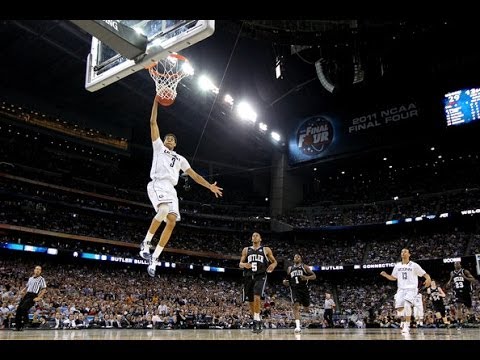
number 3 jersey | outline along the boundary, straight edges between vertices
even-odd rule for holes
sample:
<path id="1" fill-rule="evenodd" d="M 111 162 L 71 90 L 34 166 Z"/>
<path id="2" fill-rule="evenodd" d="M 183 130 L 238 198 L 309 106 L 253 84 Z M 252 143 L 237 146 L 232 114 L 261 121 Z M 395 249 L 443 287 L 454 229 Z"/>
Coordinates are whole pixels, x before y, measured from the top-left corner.
<path id="1" fill-rule="evenodd" d="M 191 167 L 187 160 L 182 156 L 173 151 L 169 150 L 163 143 L 159 137 L 153 143 L 153 156 L 150 176 L 152 180 L 168 180 L 173 186 L 177 185 L 179 177 L 180 169 L 184 172 Z"/>

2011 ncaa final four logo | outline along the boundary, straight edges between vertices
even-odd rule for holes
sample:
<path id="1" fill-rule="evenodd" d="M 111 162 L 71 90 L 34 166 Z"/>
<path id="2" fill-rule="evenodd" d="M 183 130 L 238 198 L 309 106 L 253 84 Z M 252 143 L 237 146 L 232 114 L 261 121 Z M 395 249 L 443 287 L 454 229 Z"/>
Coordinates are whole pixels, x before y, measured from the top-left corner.
<path id="1" fill-rule="evenodd" d="M 324 117 L 320 116 L 313 117 L 305 121 L 300 127 L 297 132 L 297 147 L 306 155 L 316 155 L 326 150 L 331 143 L 333 139 L 334 132 L 333 127 L 330 121 Z"/>

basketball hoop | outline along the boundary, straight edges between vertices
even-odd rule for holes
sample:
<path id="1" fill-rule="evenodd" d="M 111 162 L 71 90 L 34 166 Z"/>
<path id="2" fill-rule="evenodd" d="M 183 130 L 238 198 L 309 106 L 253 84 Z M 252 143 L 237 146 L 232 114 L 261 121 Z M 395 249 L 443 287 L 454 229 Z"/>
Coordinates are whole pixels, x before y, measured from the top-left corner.
<path id="1" fill-rule="evenodd" d="M 160 60 L 147 68 L 152 79 L 154 80 L 156 88 L 156 100 L 163 106 L 170 106 L 174 101 L 177 94 L 176 89 L 179 82 L 185 77 L 193 75 L 193 69 L 186 58 L 176 53 L 173 53 L 166 58 Z"/>

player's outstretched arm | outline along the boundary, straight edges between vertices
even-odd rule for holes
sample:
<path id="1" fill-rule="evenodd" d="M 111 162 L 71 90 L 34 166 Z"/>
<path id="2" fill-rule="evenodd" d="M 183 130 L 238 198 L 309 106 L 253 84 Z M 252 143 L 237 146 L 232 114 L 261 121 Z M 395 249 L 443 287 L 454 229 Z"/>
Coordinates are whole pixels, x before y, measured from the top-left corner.
<path id="1" fill-rule="evenodd" d="M 186 170 L 186 172 L 194 181 L 208 189 L 215 194 L 215 195 L 218 199 L 219 195 L 221 198 L 223 195 L 222 190 L 224 189 L 217 186 L 217 182 L 215 182 L 211 184 L 205 179 L 191 168 L 190 168 Z"/>
<path id="2" fill-rule="evenodd" d="M 157 122 L 158 102 L 154 99 L 151 112 L 150 124 L 151 132 L 151 136 L 152 142 L 156 141 L 160 136 L 160 134 Z"/>

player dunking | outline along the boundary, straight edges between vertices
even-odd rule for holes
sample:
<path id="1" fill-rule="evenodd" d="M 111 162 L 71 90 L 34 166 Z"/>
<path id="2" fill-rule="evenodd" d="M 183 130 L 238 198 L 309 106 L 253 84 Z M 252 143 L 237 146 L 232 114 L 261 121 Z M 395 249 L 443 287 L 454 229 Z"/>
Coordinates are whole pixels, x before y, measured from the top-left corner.
<path id="1" fill-rule="evenodd" d="M 191 168 L 189 163 L 185 158 L 173 151 L 177 144 L 177 140 L 174 134 L 166 134 L 163 143 L 160 138 L 160 134 L 157 122 L 157 117 L 158 103 L 154 99 L 152 108 L 150 122 L 151 136 L 153 148 L 153 158 L 150 174 L 151 180 L 147 186 L 148 196 L 156 212 L 144 240 L 141 245 L 140 256 L 145 259 L 151 261 L 147 269 L 150 276 L 155 276 L 155 271 L 158 264 L 158 258 L 168 242 L 170 238 L 177 221 L 180 221 L 179 203 L 175 187 L 178 182 L 180 170 L 188 174 L 194 181 L 208 189 L 215 194 L 216 197 L 222 196 L 222 188 L 218 187 L 216 182 L 211 184 Z M 160 237 L 160 239 L 152 256 L 150 252 L 151 240 L 163 220 L 167 223 Z"/>

